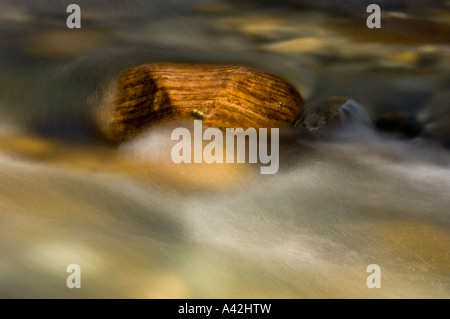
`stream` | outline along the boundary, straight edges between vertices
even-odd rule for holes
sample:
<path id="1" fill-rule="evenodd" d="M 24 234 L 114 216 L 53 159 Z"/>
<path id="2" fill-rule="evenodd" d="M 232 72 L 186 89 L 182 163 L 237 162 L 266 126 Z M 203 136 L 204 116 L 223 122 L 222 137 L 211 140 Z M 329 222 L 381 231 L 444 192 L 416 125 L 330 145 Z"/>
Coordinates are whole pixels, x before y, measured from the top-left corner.
<path id="1" fill-rule="evenodd" d="M 235 1 L 205 0 L 100 1 L 76 0 L 81 8 L 81 29 L 66 28 L 66 8 L 73 0 L 0 1 L 0 298 L 450 298 L 450 2 L 433 0 L 425 7 L 418 1 L 379 1 L 382 11 L 381 30 L 366 27 L 368 1 L 349 1 L 338 7 L 334 1 Z M 101 135 L 95 112 L 111 80 L 126 68 L 152 62 L 182 62 L 238 64 L 264 70 L 288 80 L 303 94 L 307 106 L 332 96 L 349 96 L 366 111 L 371 123 L 347 122 L 312 136 L 293 127 L 280 132 L 280 170 L 274 175 L 261 175 L 259 164 L 174 164 L 170 158 L 170 125 L 155 125 L 136 137 L 117 146 L 109 144 Z M 376 124 L 393 113 L 420 128 L 414 137 L 400 130 L 385 130 Z M 66 267 L 72 263 L 81 267 L 81 289 L 68 289 Z M 381 267 L 381 289 L 367 288 L 367 266 L 375 263 Z"/>

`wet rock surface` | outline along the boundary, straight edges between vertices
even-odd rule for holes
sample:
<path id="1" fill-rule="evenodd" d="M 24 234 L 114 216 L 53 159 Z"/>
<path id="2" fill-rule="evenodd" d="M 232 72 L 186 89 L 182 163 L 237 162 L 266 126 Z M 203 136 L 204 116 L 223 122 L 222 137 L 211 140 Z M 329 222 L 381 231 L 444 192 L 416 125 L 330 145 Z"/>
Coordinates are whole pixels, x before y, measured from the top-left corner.
<path id="1" fill-rule="evenodd" d="M 403 113 L 398 113 L 390 112 L 375 120 L 375 125 L 379 130 L 389 132 L 397 135 L 401 137 L 413 138 L 418 136 L 423 133 L 424 129 L 423 125 L 412 115 Z"/>
<path id="2" fill-rule="evenodd" d="M 342 126 L 359 124 L 360 125 L 369 125 L 370 121 L 368 115 L 362 106 L 352 99 L 347 97 L 331 97 L 313 104 L 306 108 L 306 109 L 296 121 L 295 126 L 306 132 L 312 132 L 324 129 L 338 125 Z"/>

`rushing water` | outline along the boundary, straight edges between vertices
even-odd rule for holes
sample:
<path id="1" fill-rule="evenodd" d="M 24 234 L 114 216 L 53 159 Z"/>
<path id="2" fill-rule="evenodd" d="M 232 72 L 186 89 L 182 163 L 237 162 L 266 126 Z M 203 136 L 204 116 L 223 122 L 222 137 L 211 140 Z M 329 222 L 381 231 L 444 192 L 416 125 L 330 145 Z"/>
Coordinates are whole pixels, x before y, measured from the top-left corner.
<path id="1" fill-rule="evenodd" d="M 418 2 L 381 1 L 386 29 L 368 30 L 365 24 L 365 2 L 352 1 L 338 7 L 331 1 L 281 1 L 245 2 L 223 1 L 78 1 L 82 10 L 82 30 L 69 30 L 65 26 L 67 1 L 0 1 L 0 297 L 59 297 L 210 298 L 246 297 L 305 298 L 327 297 L 450 298 L 450 129 L 450 51 L 448 34 L 450 17 L 448 1 L 435 1 L 424 9 Z M 258 165 L 232 164 L 173 164 L 170 159 L 170 126 L 155 127 L 116 148 L 106 143 L 99 134 L 95 115 L 99 99 L 113 77 L 123 68 L 153 61 L 236 63 L 263 69 L 287 79 L 299 89 L 310 104 L 335 94 L 354 98 L 370 117 L 370 124 L 357 119 L 361 110 L 349 108 L 351 120 L 312 136 L 293 128 L 282 132 L 280 150 L 280 171 L 272 176 L 260 175 Z M 424 131 L 418 136 L 407 138 L 377 130 L 373 124 L 387 112 L 407 113 Z M 67 265 L 80 264 L 82 289 L 66 288 Z M 381 289 L 367 289 L 367 265 L 378 264 L 381 268 Z"/>

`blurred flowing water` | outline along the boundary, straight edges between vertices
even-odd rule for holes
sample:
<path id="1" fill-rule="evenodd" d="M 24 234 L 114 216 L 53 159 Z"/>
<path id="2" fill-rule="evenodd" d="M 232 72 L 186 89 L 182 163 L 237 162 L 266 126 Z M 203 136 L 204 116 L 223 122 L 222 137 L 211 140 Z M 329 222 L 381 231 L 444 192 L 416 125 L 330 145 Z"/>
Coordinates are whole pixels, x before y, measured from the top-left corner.
<path id="1" fill-rule="evenodd" d="M 380 1 L 383 17 L 381 30 L 370 30 L 365 25 L 367 2 L 352 1 L 338 6 L 332 1 L 193 1 L 78 1 L 82 14 L 82 30 L 66 29 L 67 5 L 73 1 L 0 1 L 0 297 L 74 298 L 78 297 L 187 298 L 237 298 L 246 297 L 303 298 L 341 297 L 360 298 L 450 298 L 450 158 L 449 154 L 450 92 L 449 1 L 433 1 L 425 7 L 417 1 Z M 351 97 L 363 106 L 373 123 L 387 112 L 398 112 L 415 118 L 423 128 L 423 134 L 409 139 L 378 131 L 373 124 L 347 123 L 327 130 L 319 136 L 307 136 L 294 129 L 282 132 L 280 171 L 272 176 L 260 175 L 257 165 L 231 164 L 174 165 L 170 159 L 170 127 L 155 127 L 117 148 L 105 143 L 98 132 L 95 115 L 98 98 L 113 77 L 126 67 L 158 61 L 237 63 L 265 70 L 291 81 L 302 93 L 309 104 L 334 95 Z M 66 266 L 75 263 L 82 269 L 82 289 L 66 288 Z M 377 263 L 382 269 L 382 289 L 367 289 L 366 266 Z"/>

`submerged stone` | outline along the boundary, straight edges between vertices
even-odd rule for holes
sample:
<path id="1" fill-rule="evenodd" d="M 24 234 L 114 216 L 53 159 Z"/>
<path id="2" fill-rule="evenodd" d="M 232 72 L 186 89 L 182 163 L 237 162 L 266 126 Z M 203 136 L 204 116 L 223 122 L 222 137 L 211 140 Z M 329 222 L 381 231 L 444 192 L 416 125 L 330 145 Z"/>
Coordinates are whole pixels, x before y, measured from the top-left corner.
<path id="1" fill-rule="evenodd" d="M 305 109 L 305 110 L 297 120 L 295 126 L 307 132 L 315 131 L 323 128 L 327 126 L 335 126 L 332 124 L 352 125 L 358 123 L 362 124 L 369 123 L 369 118 L 364 108 L 351 98 L 334 96 L 318 102 Z"/>
<path id="2" fill-rule="evenodd" d="M 411 138 L 419 136 L 424 130 L 423 126 L 413 115 L 400 112 L 388 112 L 380 117 L 375 121 L 375 125 L 379 130 L 388 132 L 393 133 L 402 137 Z"/>

